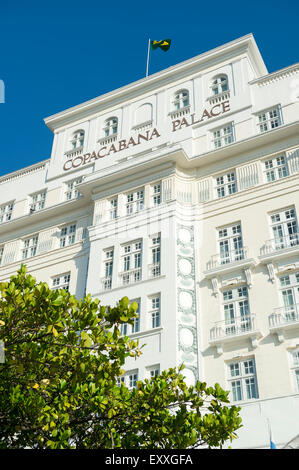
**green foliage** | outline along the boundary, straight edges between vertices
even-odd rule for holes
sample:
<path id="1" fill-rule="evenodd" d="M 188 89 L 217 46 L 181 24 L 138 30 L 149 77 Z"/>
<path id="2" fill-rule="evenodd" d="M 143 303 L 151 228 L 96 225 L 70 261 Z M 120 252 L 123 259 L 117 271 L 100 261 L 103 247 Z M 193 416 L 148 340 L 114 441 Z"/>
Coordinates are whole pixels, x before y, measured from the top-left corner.
<path id="1" fill-rule="evenodd" d="M 0 448 L 143 448 L 188 448 L 203 444 L 212 447 L 219 447 L 228 439 L 235 439 L 237 429 L 241 426 L 240 409 L 234 406 L 228 406 L 228 392 L 223 391 L 217 383 L 214 388 L 200 382 L 193 387 L 186 387 L 182 373 L 182 368 L 165 371 L 153 379 L 138 383 L 136 389 L 130 390 L 123 384 L 117 387 L 116 381 L 124 372 L 122 368 L 127 356 L 138 357 L 141 353 L 138 342 L 120 334 L 120 323 L 132 323 L 136 317 L 137 303 L 130 304 L 126 296 L 114 307 L 100 306 L 100 302 L 89 295 L 80 301 L 64 290 L 52 291 L 45 282 L 37 284 L 35 278 L 26 273 L 26 267 L 22 266 L 16 275 L 7 283 L 0 284 L 0 339 L 5 345 L 5 362 L 0 365 Z"/>

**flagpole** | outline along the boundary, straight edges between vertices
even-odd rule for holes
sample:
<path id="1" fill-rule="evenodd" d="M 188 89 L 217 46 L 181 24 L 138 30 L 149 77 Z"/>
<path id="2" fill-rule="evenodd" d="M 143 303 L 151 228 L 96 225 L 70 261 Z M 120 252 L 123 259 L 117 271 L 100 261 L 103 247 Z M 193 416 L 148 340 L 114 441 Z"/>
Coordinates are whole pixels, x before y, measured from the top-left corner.
<path id="1" fill-rule="evenodd" d="M 149 37 L 148 48 L 147 59 L 146 74 L 146 78 L 148 75 L 149 62 L 150 46 L 150 39 Z"/>

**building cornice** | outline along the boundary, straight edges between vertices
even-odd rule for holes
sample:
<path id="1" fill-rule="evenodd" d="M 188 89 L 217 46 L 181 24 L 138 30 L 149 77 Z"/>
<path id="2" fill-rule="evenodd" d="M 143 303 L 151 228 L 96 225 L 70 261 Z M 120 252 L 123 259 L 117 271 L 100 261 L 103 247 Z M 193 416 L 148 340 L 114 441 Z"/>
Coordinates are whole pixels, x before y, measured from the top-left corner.
<path id="1" fill-rule="evenodd" d="M 299 63 L 297 63 L 282 69 L 266 75 L 255 79 L 249 82 L 249 85 L 257 84 L 260 85 L 266 85 L 271 82 L 274 81 L 278 81 L 285 78 L 286 77 L 291 76 L 297 73 L 299 73 Z"/>
<path id="2" fill-rule="evenodd" d="M 108 108 L 137 97 L 148 92 L 191 74 L 200 72 L 229 58 L 231 59 L 241 54 L 247 53 L 249 56 L 254 69 L 257 76 L 265 75 L 267 70 L 252 33 L 247 35 L 180 63 L 176 65 L 112 91 L 100 96 L 55 114 L 44 119 L 45 123 L 53 132 L 57 129 L 70 123 L 89 116 L 104 109 Z"/>
<path id="3" fill-rule="evenodd" d="M 42 161 L 15 171 L 4 175 L 0 177 L 0 184 L 3 184 L 17 178 L 22 177 L 34 172 L 45 169 L 48 162 L 50 162 L 50 158 Z"/>

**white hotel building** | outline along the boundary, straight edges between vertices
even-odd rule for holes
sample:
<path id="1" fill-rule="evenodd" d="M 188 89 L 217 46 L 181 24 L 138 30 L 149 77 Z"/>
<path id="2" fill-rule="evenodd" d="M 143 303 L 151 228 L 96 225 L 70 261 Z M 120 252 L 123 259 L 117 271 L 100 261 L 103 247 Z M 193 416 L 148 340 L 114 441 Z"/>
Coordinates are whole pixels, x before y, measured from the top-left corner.
<path id="1" fill-rule="evenodd" d="M 141 358 L 127 360 L 124 380 L 129 386 L 164 369 L 184 363 L 186 380 L 191 385 L 197 378 L 213 385 L 216 381 L 231 392 L 231 402 L 242 406 L 243 427 L 232 448 L 269 448 L 269 424 L 276 447 L 283 447 L 299 433 L 299 137 L 299 63 L 269 74 L 252 35 L 248 35 L 196 57 L 45 119 L 54 136 L 51 158 L 0 178 L 0 280 L 9 280 L 23 261 L 39 281 L 46 281 L 54 288 L 67 288 L 79 298 L 86 292 L 100 298 L 103 304 L 114 304 L 125 295 L 139 303 L 139 318 L 133 327 L 124 327 L 124 332 L 146 344 Z"/>

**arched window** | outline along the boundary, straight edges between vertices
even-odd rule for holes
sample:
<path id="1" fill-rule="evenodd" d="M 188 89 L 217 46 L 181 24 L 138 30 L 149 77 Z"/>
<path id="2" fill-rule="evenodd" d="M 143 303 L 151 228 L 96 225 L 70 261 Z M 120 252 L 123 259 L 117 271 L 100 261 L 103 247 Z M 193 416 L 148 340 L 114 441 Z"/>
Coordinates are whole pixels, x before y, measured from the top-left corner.
<path id="1" fill-rule="evenodd" d="M 152 112 L 153 114 L 152 108 L 152 104 L 150 103 L 145 103 L 143 104 L 137 108 L 135 116 L 137 116 L 135 118 L 136 124 L 144 123 L 147 122 L 152 121 Z"/>
<path id="2" fill-rule="evenodd" d="M 189 92 L 186 90 L 180 90 L 176 92 L 174 96 L 174 108 L 175 110 L 179 110 L 185 107 L 189 106 Z"/>
<path id="3" fill-rule="evenodd" d="M 77 149 L 83 147 L 84 141 L 84 137 L 85 133 L 84 130 L 78 130 L 74 132 L 71 140 L 72 148 L 73 149 Z"/>
<path id="4" fill-rule="evenodd" d="M 226 91 L 228 91 L 229 87 L 228 86 L 228 79 L 227 75 L 219 75 L 213 78 L 211 87 L 212 89 L 212 93 L 213 95 L 217 95 L 222 93 Z"/>
<path id="5" fill-rule="evenodd" d="M 117 117 L 109 117 L 105 122 L 104 132 L 105 136 L 106 137 L 117 134 L 118 128 L 118 121 Z"/>

